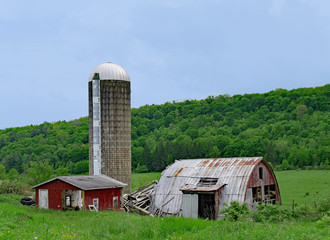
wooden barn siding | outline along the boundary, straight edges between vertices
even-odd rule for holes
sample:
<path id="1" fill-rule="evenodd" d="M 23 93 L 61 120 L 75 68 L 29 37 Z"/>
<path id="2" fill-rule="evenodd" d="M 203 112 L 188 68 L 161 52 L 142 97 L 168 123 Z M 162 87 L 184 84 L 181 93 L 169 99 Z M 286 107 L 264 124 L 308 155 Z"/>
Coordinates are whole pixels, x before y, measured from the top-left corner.
<path id="1" fill-rule="evenodd" d="M 60 180 L 57 180 L 50 182 L 36 188 L 36 205 L 38 205 L 39 201 L 39 189 L 48 189 L 48 199 L 49 209 L 62 210 L 62 203 L 61 194 L 62 190 L 80 190 L 80 189 L 64 182 Z"/>
<path id="2" fill-rule="evenodd" d="M 280 201 L 280 197 L 278 187 L 278 185 L 272 174 L 270 170 L 266 164 L 262 162 L 260 162 L 254 169 L 251 174 L 249 179 L 247 187 L 249 188 L 262 186 L 275 184 L 276 192 L 276 201 Z M 259 168 L 262 167 L 263 169 L 263 179 L 259 179 Z"/>
<path id="3" fill-rule="evenodd" d="M 113 208 L 113 197 L 118 197 L 118 206 L 120 209 L 121 203 L 121 190 L 120 188 L 116 188 L 114 189 L 92 190 L 86 191 L 84 193 L 84 208 L 88 210 L 88 205 L 92 205 L 93 203 L 93 198 L 98 198 L 99 200 L 99 211 L 106 210 L 110 208 Z"/>

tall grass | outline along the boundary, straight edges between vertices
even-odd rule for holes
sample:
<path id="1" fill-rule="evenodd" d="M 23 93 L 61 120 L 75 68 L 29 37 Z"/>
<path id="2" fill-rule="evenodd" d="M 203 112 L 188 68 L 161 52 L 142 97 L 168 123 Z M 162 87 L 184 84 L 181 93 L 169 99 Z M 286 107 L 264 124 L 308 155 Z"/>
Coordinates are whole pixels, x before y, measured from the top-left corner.
<path id="1" fill-rule="evenodd" d="M 109 211 L 101 212 L 79 211 L 80 212 L 70 211 L 65 212 L 52 210 L 41 210 L 34 207 L 27 207 L 19 204 L 19 197 L 14 195 L 0 195 L 0 239 L 327 239 L 329 232 L 329 227 L 318 227 L 317 223 L 310 219 L 307 222 L 303 221 L 293 221 L 282 223 L 227 222 L 223 221 L 208 221 L 200 219 L 176 218 L 154 218 L 121 212 L 113 212 Z"/>

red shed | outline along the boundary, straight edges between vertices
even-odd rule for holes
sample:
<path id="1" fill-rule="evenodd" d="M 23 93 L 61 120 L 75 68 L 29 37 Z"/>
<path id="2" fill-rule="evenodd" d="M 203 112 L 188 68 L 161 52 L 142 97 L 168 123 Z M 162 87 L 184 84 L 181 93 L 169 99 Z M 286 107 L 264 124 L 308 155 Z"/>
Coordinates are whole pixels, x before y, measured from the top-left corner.
<path id="1" fill-rule="evenodd" d="M 121 205 L 122 188 L 126 187 L 128 185 L 104 175 L 99 175 L 97 176 L 64 176 L 56 177 L 45 182 L 39 184 L 32 187 L 36 190 L 36 203 L 40 208 L 60 210 L 75 209 L 89 209 L 89 205 L 94 205 L 96 209 L 100 211 L 110 209 L 118 209 Z"/>

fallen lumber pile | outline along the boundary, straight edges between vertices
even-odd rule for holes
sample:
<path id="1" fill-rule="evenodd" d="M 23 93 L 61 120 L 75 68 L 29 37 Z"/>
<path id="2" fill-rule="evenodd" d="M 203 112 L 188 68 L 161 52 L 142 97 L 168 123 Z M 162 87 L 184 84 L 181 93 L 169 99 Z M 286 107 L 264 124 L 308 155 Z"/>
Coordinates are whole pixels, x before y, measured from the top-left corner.
<path id="1" fill-rule="evenodd" d="M 128 194 L 124 194 L 123 199 L 123 206 L 126 212 L 135 212 L 139 214 L 153 216 L 153 214 L 152 214 L 148 211 L 150 206 L 151 200 L 151 194 L 154 188 L 154 186 L 158 184 L 158 181 L 155 180 L 150 184 L 139 188 L 139 189 Z"/>

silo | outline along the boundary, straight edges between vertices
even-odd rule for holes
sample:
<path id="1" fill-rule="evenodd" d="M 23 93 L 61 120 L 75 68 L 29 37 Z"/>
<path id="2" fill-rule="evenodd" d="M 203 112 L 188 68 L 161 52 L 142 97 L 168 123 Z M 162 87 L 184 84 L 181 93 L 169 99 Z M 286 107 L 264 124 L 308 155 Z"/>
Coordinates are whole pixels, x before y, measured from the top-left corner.
<path id="1" fill-rule="evenodd" d="M 131 187 L 131 97 L 130 78 L 126 71 L 120 66 L 111 62 L 107 62 L 97 66 L 92 72 L 89 77 L 88 83 L 89 93 L 89 175 L 98 175 L 103 174 L 113 178 L 129 185 L 124 190 L 125 192 L 130 191 Z"/>

